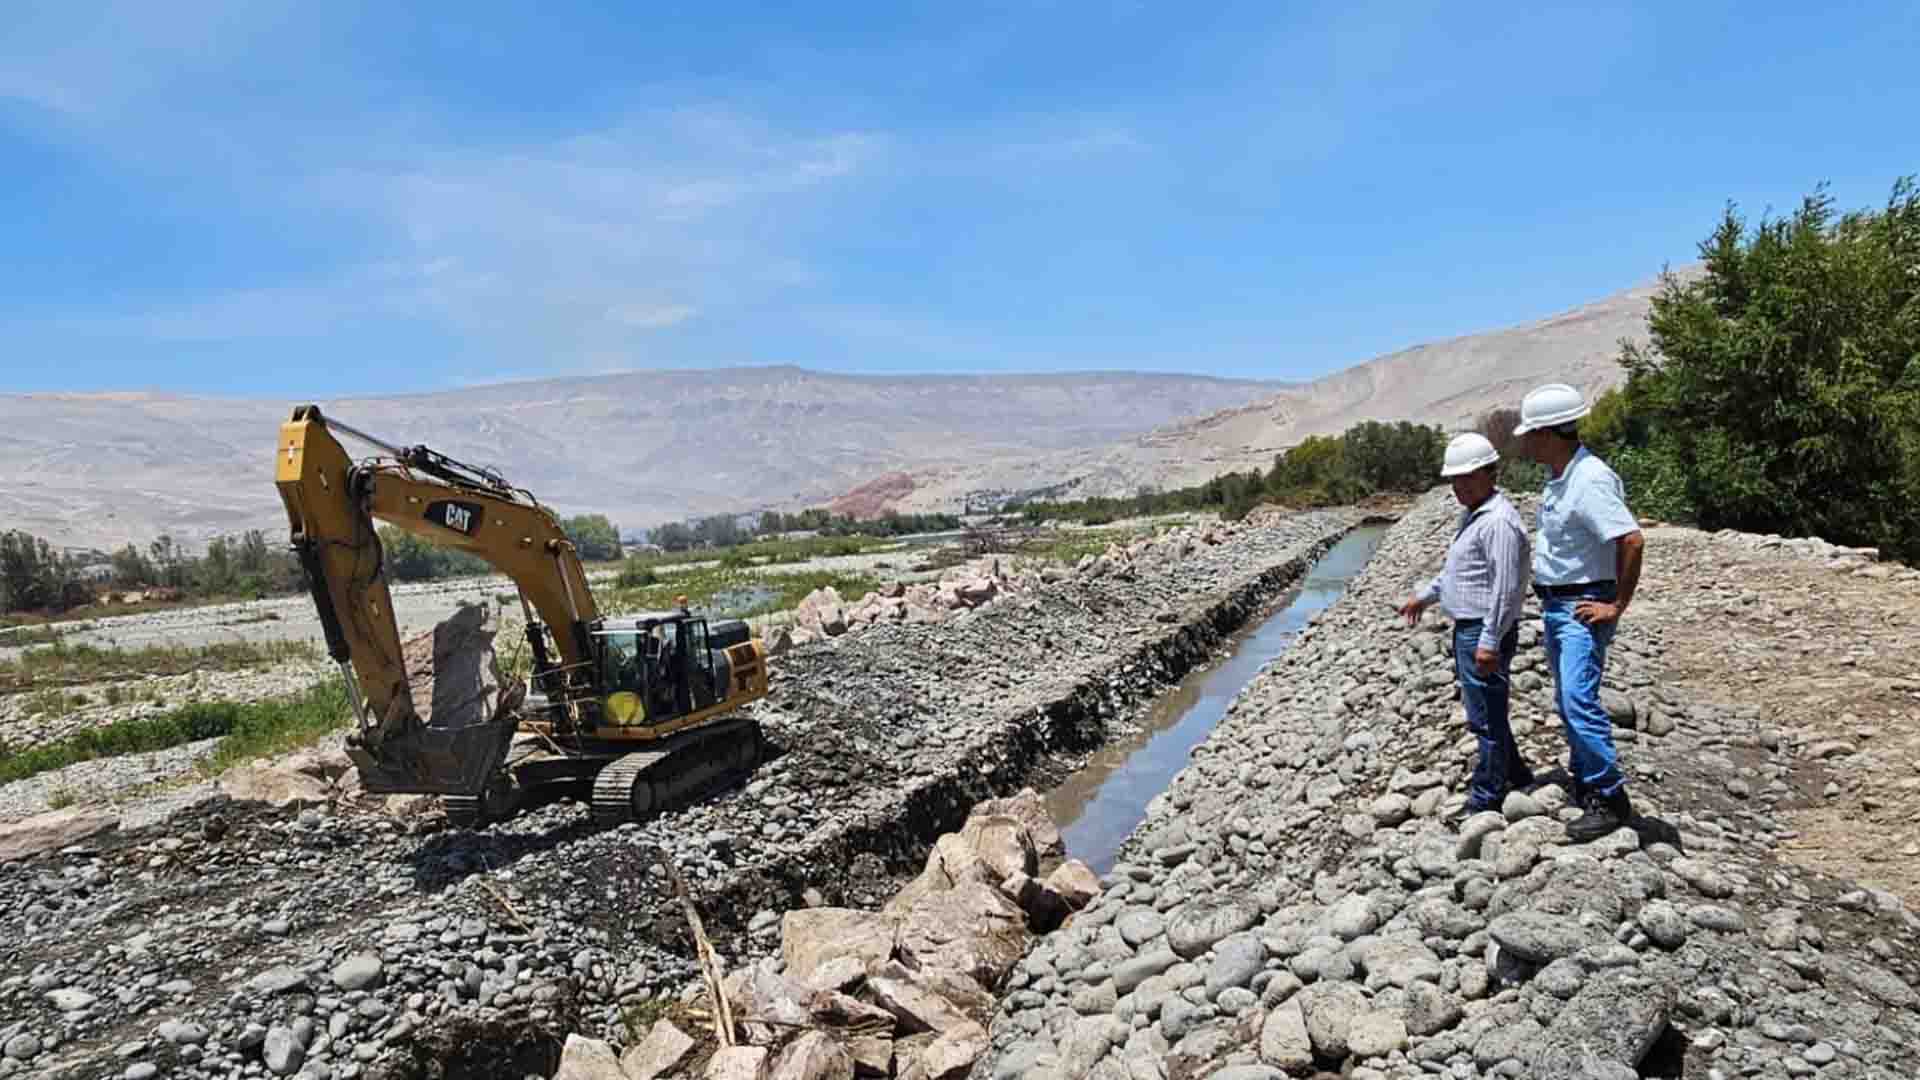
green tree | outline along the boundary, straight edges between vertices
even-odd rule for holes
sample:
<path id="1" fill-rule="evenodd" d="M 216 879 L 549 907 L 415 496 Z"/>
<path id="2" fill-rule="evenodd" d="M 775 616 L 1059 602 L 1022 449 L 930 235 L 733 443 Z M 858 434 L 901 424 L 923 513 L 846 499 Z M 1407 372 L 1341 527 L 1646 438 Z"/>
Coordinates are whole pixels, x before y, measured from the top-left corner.
<path id="1" fill-rule="evenodd" d="M 1896 182 L 1884 209 L 1835 215 L 1832 198 L 1819 188 L 1792 215 L 1748 227 L 1731 205 L 1701 248 L 1706 273 L 1690 281 L 1666 273 L 1649 315 L 1650 348 L 1624 345 L 1620 361 L 1629 374 L 1624 404 L 1632 418 L 1595 425 L 1597 438 L 1619 438 L 1631 491 L 1634 469 L 1656 479 L 1669 472 L 1703 527 L 1820 536 L 1834 542 L 1871 545 L 1910 561 L 1920 557 L 1920 194 L 1909 176 Z"/>
<path id="2" fill-rule="evenodd" d="M 61 608 L 64 589 L 70 575 L 66 560 L 45 540 L 20 531 L 8 531 L 0 535 L 0 610 L 15 611 Z"/>
<path id="3" fill-rule="evenodd" d="M 1539 491 L 1549 477 L 1545 466 L 1524 457 L 1519 451 L 1518 438 L 1513 434 L 1521 418 L 1517 408 L 1506 407 L 1493 409 L 1483 415 L 1475 429 L 1489 440 L 1500 457 L 1498 474 L 1500 485 L 1510 492 Z M 1596 412 L 1600 405 L 1596 402 Z"/>
<path id="4" fill-rule="evenodd" d="M 491 573 L 494 569 L 484 559 L 460 550 L 435 545 L 415 535 L 390 526 L 382 526 L 377 530 L 385 558 L 385 568 L 389 577 L 397 581 L 421 581 Z"/>
<path id="5" fill-rule="evenodd" d="M 730 514 L 716 514 L 701 519 L 694 525 L 694 533 L 698 542 L 709 547 L 727 547 L 738 543 L 743 537 L 743 532 L 740 528 L 736 518 Z"/>
<path id="6" fill-rule="evenodd" d="M 579 557 L 588 561 L 607 561 L 621 558 L 622 551 L 618 531 L 606 516 L 601 514 L 576 515 L 562 521 L 563 530 L 575 546 Z"/>
<path id="7" fill-rule="evenodd" d="M 112 556 L 115 584 L 125 588 L 136 588 L 156 583 L 154 568 L 149 560 L 130 542 Z"/>
<path id="8" fill-rule="evenodd" d="M 686 550 L 694 546 L 695 538 L 692 528 L 684 523 L 676 522 L 666 524 L 652 530 L 649 539 L 666 551 L 675 552 Z"/>

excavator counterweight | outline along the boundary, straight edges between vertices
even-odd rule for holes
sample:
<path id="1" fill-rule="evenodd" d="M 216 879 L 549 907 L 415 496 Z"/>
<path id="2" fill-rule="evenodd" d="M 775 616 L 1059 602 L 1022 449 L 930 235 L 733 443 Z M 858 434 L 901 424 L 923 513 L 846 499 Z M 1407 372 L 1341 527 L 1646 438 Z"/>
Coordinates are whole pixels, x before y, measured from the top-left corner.
<path id="1" fill-rule="evenodd" d="M 597 819 L 631 819 L 757 760 L 761 736 L 755 722 L 729 715 L 767 692 L 766 648 L 738 622 L 713 623 L 684 609 L 616 619 L 602 617 L 572 542 L 553 513 L 494 471 L 469 466 L 421 446 L 400 448 L 323 417 L 315 405 L 302 405 L 282 427 L 276 453 L 276 483 L 291 524 L 291 545 L 302 562 L 330 654 L 347 682 L 357 721 L 346 747 L 367 792 L 440 795 L 458 824 L 505 817 L 532 788 L 559 785 L 591 790 Z M 484 606 L 465 609 L 426 637 L 401 642 L 375 518 L 432 543 L 474 553 L 510 578 L 518 589 L 532 660 L 531 684 L 471 669 L 490 650 L 492 631 Z M 355 462 L 334 436 L 334 429 L 373 445 L 385 455 Z M 623 783 L 624 800 L 609 793 Z"/>

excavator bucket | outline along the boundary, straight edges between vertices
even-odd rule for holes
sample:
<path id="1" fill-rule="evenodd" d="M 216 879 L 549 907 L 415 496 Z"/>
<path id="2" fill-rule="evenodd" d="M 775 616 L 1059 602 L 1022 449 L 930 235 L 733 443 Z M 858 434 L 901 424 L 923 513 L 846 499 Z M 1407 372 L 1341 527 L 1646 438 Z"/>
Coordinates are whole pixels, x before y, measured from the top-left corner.
<path id="1" fill-rule="evenodd" d="M 477 796 L 501 767 L 517 729 L 526 690 L 524 681 L 501 678 L 493 648 L 494 626 L 485 607 L 472 604 L 403 646 L 409 692 L 394 695 L 387 717 L 376 717 L 348 742 L 345 751 L 355 765 L 365 791 L 374 794 L 423 794 Z"/>

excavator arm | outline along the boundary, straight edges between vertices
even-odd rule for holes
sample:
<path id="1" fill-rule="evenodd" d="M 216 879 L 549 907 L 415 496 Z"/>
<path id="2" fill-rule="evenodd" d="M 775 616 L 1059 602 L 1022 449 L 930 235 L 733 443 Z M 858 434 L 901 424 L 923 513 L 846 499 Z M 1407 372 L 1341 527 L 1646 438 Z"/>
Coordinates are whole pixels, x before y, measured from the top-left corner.
<path id="1" fill-rule="evenodd" d="M 424 718 L 414 702 L 375 518 L 435 544 L 476 554 L 514 581 L 525 609 L 536 685 L 557 703 L 592 690 L 595 659 L 589 627 L 600 617 L 574 548 L 553 513 L 493 473 L 460 464 L 422 447 L 396 448 L 322 416 L 317 406 L 303 405 L 280 428 L 275 480 L 290 521 L 292 545 L 305 569 L 331 657 L 346 676 L 360 724 L 347 745 L 368 790 L 380 793 L 477 794 L 504 757 L 517 724 L 516 710 L 481 702 L 443 710 L 439 699 Z M 355 463 L 334 435 L 335 429 L 376 445 L 389 455 Z"/>

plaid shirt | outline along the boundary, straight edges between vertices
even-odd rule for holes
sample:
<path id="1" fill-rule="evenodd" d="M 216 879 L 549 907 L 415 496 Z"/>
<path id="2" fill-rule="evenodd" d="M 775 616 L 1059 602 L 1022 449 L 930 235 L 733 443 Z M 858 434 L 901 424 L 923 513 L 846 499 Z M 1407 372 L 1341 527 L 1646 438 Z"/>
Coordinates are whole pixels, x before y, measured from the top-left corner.
<path id="1" fill-rule="evenodd" d="M 1441 573 L 1429 582 L 1419 595 L 1426 604 L 1438 602 L 1445 613 L 1456 621 L 1484 619 L 1477 647 L 1497 653 L 1501 639 L 1520 618 L 1529 576 L 1531 540 L 1520 514 L 1504 494 L 1497 491 L 1479 506 L 1464 512 Z"/>

